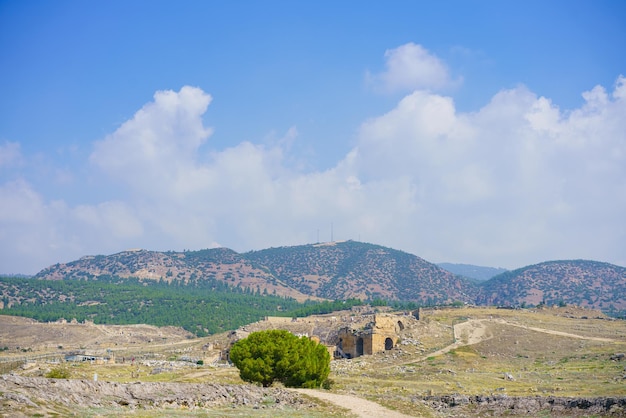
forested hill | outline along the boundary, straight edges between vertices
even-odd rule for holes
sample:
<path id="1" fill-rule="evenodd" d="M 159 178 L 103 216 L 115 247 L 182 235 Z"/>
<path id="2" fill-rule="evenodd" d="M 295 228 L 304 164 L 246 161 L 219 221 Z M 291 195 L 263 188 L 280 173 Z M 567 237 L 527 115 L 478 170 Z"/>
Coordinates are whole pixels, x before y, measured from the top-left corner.
<path id="1" fill-rule="evenodd" d="M 47 280 L 90 279 L 101 277 L 135 278 L 147 281 L 187 284 L 195 284 L 214 279 L 225 283 L 232 287 L 238 287 L 264 293 L 292 297 L 298 300 L 305 300 L 310 298 L 276 279 L 263 268 L 254 265 L 243 256 L 228 248 L 217 248 L 195 251 L 175 252 L 171 251 L 165 252 L 150 251 L 141 249 L 125 251 L 110 255 L 85 256 L 78 260 L 67 263 L 61 263 L 48 267 L 37 274 L 34 278 Z"/>
<path id="2" fill-rule="evenodd" d="M 550 305 L 561 304 L 568 304 L 599 309 L 607 313 L 626 312 L 626 268 L 606 263 L 587 260 L 566 260 L 564 261 L 551 261 L 529 266 L 501 274 L 484 283 L 481 295 L 476 302 L 483 304 L 508 305 L 514 306 L 525 305 L 537 305 L 543 303 Z"/>
<path id="3" fill-rule="evenodd" d="M 87 256 L 72 262 L 54 265 L 37 274 L 35 278 L 48 280 L 71 279 L 92 279 L 100 277 L 116 277 L 193 284 L 209 279 L 213 279 L 224 282 L 231 286 L 304 300 L 308 298 L 342 299 L 357 298 L 364 300 L 380 299 L 391 300 L 408 300 L 430 304 L 456 301 L 473 302 L 477 294 L 477 287 L 470 282 L 416 256 L 381 246 L 351 241 L 275 248 L 240 254 L 225 248 L 178 252 L 161 252 L 142 250 L 130 250 L 107 256 Z"/>
<path id="4" fill-rule="evenodd" d="M 136 278 L 146 283 L 150 281 L 186 285 L 200 285 L 209 279 L 254 293 L 291 297 L 301 301 L 311 298 L 342 300 L 353 298 L 364 300 L 412 301 L 421 304 L 433 304 L 460 301 L 470 303 L 515 306 L 545 304 L 573 304 L 622 314 L 626 312 L 626 268 L 600 262 L 583 260 L 551 261 L 506 272 L 479 284 L 447 271 L 415 255 L 377 245 L 351 241 L 345 241 L 265 249 L 241 254 L 226 248 L 179 252 L 161 252 L 142 250 L 131 250 L 107 256 L 88 256 L 69 263 L 51 266 L 38 274 L 37 279 L 57 280 L 61 279 Z"/>
<path id="5" fill-rule="evenodd" d="M 474 302 L 478 290 L 472 283 L 414 255 L 381 246 L 353 241 L 346 241 L 300 246 L 274 248 L 243 254 L 247 259 L 264 266 L 278 279 L 303 293 L 331 299 L 346 298 L 401 300 L 411 300 L 426 303 L 437 303 L 457 301 Z"/>
<path id="6" fill-rule="evenodd" d="M 231 330 L 248 323 L 256 321 L 267 315 L 283 315 L 300 310 L 304 306 L 293 299 L 269 295 L 263 296 L 256 291 L 228 286 L 223 282 L 213 279 L 181 286 L 177 283 L 155 282 L 148 286 L 138 279 L 100 276 L 97 280 L 43 280 L 0 277 L 0 314 L 22 316 L 44 322 L 60 320 L 93 321 L 98 324 L 147 324 L 159 326 L 179 326 L 199 336 Z"/>

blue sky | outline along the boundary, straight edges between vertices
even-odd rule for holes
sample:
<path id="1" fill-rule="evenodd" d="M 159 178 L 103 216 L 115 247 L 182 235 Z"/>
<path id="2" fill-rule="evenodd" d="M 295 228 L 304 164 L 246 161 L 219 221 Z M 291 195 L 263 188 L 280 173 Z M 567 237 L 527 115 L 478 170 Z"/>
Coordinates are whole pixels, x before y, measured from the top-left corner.
<path id="1" fill-rule="evenodd" d="M 626 5 L 620 1 L 394 1 L 390 2 L 198 1 L 2 1 L 0 11 L 0 273 L 34 273 L 51 264 L 69 261 L 87 254 L 106 254 L 137 247 L 158 250 L 179 250 L 225 246 L 240 251 L 329 240 L 331 222 L 335 239 L 362 240 L 407 251 L 434 262 L 448 261 L 514 268 L 551 259 L 588 258 L 626 265 L 626 85 Z"/>

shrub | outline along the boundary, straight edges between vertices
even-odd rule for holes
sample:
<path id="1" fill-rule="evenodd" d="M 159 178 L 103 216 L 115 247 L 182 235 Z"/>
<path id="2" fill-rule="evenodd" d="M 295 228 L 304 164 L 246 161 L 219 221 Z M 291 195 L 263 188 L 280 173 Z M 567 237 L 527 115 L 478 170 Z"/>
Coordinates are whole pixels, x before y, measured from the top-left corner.
<path id="1" fill-rule="evenodd" d="M 271 386 L 275 380 L 281 382 L 288 387 L 299 387 L 312 388 L 319 387 L 327 378 L 330 371 L 330 356 L 325 346 L 305 337 L 297 337 L 286 330 L 269 330 L 256 332 L 234 344 L 230 352 L 230 359 L 238 369 L 243 380 L 254 383 L 259 383 L 265 387 Z"/>
<path id="2" fill-rule="evenodd" d="M 50 370 L 45 376 L 46 378 L 61 379 L 69 379 L 71 375 L 70 371 L 66 367 L 60 366 Z"/>

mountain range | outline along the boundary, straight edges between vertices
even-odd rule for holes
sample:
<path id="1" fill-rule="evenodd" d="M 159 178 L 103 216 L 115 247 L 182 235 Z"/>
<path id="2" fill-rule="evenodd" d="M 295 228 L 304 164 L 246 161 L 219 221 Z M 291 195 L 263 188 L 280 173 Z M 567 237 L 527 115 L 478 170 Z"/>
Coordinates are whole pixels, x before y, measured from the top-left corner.
<path id="1" fill-rule="evenodd" d="M 410 301 L 425 304 L 460 302 L 472 304 L 491 304 L 509 306 L 549 304 L 573 304 L 615 313 L 626 312 L 626 268 L 606 263 L 587 260 L 550 261 L 498 274 L 488 280 L 480 281 L 454 273 L 412 254 L 377 245 L 353 241 L 346 241 L 273 248 L 243 253 L 224 248 L 177 252 L 161 252 L 135 249 L 111 255 L 87 256 L 72 262 L 55 264 L 38 273 L 34 279 L 50 280 L 95 279 L 102 276 L 137 278 L 147 283 L 154 281 L 178 282 L 182 285 L 200 282 L 205 279 L 216 279 L 236 287 L 294 298 L 298 300 L 313 299 L 345 300 L 350 298 Z"/>

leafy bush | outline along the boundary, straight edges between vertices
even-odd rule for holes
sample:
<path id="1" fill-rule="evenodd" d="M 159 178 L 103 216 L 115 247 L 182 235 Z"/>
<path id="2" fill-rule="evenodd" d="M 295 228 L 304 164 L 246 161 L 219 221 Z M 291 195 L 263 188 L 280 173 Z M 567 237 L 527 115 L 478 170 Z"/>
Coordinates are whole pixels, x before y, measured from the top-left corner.
<path id="1" fill-rule="evenodd" d="M 57 367 L 52 369 L 45 375 L 46 378 L 61 379 L 69 379 L 71 375 L 70 371 L 66 367 L 60 366 Z"/>
<path id="2" fill-rule="evenodd" d="M 230 359 L 238 369 L 243 380 L 254 383 L 259 383 L 266 387 L 271 386 L 275 380 L 281 382 L 288 387 L 298 387 L 313 388 L 320 387 L 327 378 L 330 371 L 330 356 L 326 347 L 306 337 L 297 337 L 286 330 L 269 330 L 256 332 L 234 344 L 230 352 Z"/>

